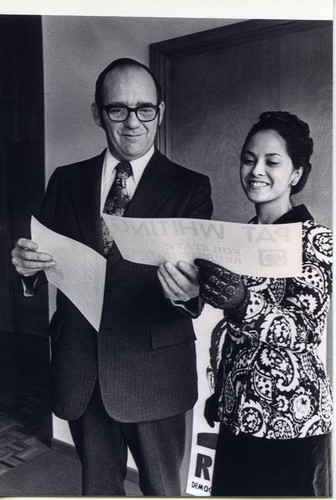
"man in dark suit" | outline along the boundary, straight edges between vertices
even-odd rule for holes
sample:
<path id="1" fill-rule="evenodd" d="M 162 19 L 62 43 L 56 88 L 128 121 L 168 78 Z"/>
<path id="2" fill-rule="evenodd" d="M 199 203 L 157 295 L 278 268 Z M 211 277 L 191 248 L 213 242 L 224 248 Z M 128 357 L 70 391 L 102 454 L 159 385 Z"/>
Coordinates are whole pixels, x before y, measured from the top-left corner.
<path id="1" fill-rule="evenodd" d="M 95 331 L 85 318 L 62 293 L 58 291 L 57 308 L 49 327 L 52 343 L 52 409 L 56 415 L 68 421 L 83 468 L 83 493 L 90 495 L 123 495 L 128 446 L 131 450 L 139 471 L 141 491 L 146 495 L 179 495 L 181 491 L 179 473 L 184 452 L 185 434 L 185 412 L 193 406 L 197 398 L 197 381 L 194 336 L 191 318 L 200 314 L 197 268 L 182 261 L 177 264 L 163 263 L 159 268 L 127 262 L 122 257 L 102 221 L 102 211 L 130 217 L 187 218 L 210 218 L 212 213 L 211 191 L 208 177 L 174 164 L 154 148 L 155 136 L 163 117 L 164 106 L 156 80 L 146 66 L 128 58 L 112 62 L 98 77 L 92 112 L 96 124 L 104 129 L 109 148 L 95 158 L 56 169 L 49 182 L 38 220 L 53 230 L 83 243 L 106 256 L 107 262 L 103 311 L 99 334 Z M 45 280 L 44 270 L 55 265 L 52 256 L 39 252 L 36 242 L 21 238 L 12 252 L 12 261 L 23 280 L 26 295 L 33 294 Z M 112 203 L 108 201 L 113 190 Z"/>

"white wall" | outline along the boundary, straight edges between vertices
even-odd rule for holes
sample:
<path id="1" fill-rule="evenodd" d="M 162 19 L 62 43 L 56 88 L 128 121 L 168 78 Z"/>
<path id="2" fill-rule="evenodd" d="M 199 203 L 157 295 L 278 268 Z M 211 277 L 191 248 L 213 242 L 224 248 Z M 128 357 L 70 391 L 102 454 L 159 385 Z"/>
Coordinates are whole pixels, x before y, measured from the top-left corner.
<path id="1" fill-rule="evenodd" d="M 121 57 L 130 57 L 146 64 L 149 64 L 149 44 L 234 23 L 240 20 L 155 18 L 81 17 L 43 16 L 45 109 L 46 180 L 57 166 L 81 160 L 97 154 L 105 147 L 105 137 L 103 131 L 94 124 L 90 109 L 94 94 L 94 87 L 97 76 L 112 60 Z M 53 423 L 53 435 L 56 439 L 70 443 L 72 442 L 67 423 L 54 416 Z M 54 308 L 55 293 L 51 288 L 51 313 Z M 196 331 L 196 335 L 202 335 L 202 331 Z"/>
<path id="2" fill-rule="evenodd" d="M 93 122 L 90 107 L 93 100 L 95 82 L 98 75 L 112 60 L 121 57 L 130 57 L 149 65 L 149 44 L 237 22 L 239 20 L 147 18 L 43 16 L 43 25 L 45 100 L 46 179 L 57 166 L 93 156 L 105 147 L 104 134 Z"/>

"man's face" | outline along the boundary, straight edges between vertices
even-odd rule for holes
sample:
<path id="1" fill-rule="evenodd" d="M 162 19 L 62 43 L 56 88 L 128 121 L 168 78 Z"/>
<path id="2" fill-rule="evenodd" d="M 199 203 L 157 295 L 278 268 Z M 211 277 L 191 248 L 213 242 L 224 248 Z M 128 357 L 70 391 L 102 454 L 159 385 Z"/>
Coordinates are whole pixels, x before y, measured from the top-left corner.
<path id="1" fill-rule="evenodd" d="M 126 121 L 122 122 L 114 122 L 110 120 L 105 109 L 93 104 L 92 110 L 95 121 L 98 125 L 104 128 L 107 139 L 109 149 L 113 156 L 118 159 L 131 161 L 140 157 L 147 153 L 154 143 L 156 132 L 163 118 L 164 104 L 162 101 L 157 117 L 152 122 L 141 122 L 137 117 L 134 112 L 130 113 Z M 146 71 L 141 68 L 135 67 L 128 67 L 124 68 L 117 68 L 113 70 L 105 76 L 102 100 L 104 105 L 112 105 L 134 107 L 151 104 L 157 106 L 157 96 L 155 84 L 152 78 Z"/>

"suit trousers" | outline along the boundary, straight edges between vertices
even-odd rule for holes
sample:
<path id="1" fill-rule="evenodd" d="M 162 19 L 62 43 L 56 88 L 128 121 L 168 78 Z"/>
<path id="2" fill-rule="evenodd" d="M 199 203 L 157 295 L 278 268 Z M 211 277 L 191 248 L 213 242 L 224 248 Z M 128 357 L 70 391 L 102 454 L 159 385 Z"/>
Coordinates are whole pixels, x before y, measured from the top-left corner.
<path id="1" fill-rule="evenodd" d="M 140 488 L 144 495 L 156 496 L 160 495 L 169 496 L 181 496 L 180 470 L 185 448 L 185 413 L 165 419 L 138 423 L 123 423 L 115 420 L 107 414 L 102 401 L 98 384 L 96 384 L 93 394 L 85 411 L 78 419 L 69 422 L 71 432 L 82 466 L 82 481 L 83 495 L 106 495 L 126 495 L 124 484 L 127 471 L 127 447 L 129 447 L 138 468 Z"/>

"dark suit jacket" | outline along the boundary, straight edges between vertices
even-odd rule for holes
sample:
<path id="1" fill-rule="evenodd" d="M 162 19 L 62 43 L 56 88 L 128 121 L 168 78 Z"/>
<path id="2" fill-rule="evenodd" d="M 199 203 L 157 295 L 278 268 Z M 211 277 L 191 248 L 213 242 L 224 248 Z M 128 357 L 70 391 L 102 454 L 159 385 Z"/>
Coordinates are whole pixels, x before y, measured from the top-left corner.
<path id="1" fill-rule="evenodd" d="M 115 244 L 108 257 L 103 312 L 100 330 L 98 334 L 71 302 L 59 291 L 57 298 L 57 308 L 49 327 L 52 340 L 52 372 L 53 410 L 59 417 L 69 420 L 76 419 L 83 413 L 98 377 L 104 405 L 108 413 L 117 420 L 125 422 L 137 422 L 165 418 L 185 411 L 193 406 L 197 397 L 197 382 L 194 336 L 191 319 L 164 297 L 157 276 L 157 269 L 153 266 L 135 264 L 123 260 Z M 56 169 L 50 180 L 40 213 L 39 220 L 52 230 L 81 242 L 103 254 L 100 213 L 100 187 L 104 153 L 95 158 Z M 132 217 L 161 217 L 210 218 L 212 213 L 211 190 L 208 177 L 174 164 L 156 150 L 145 170 L 125 216 Z"/>

